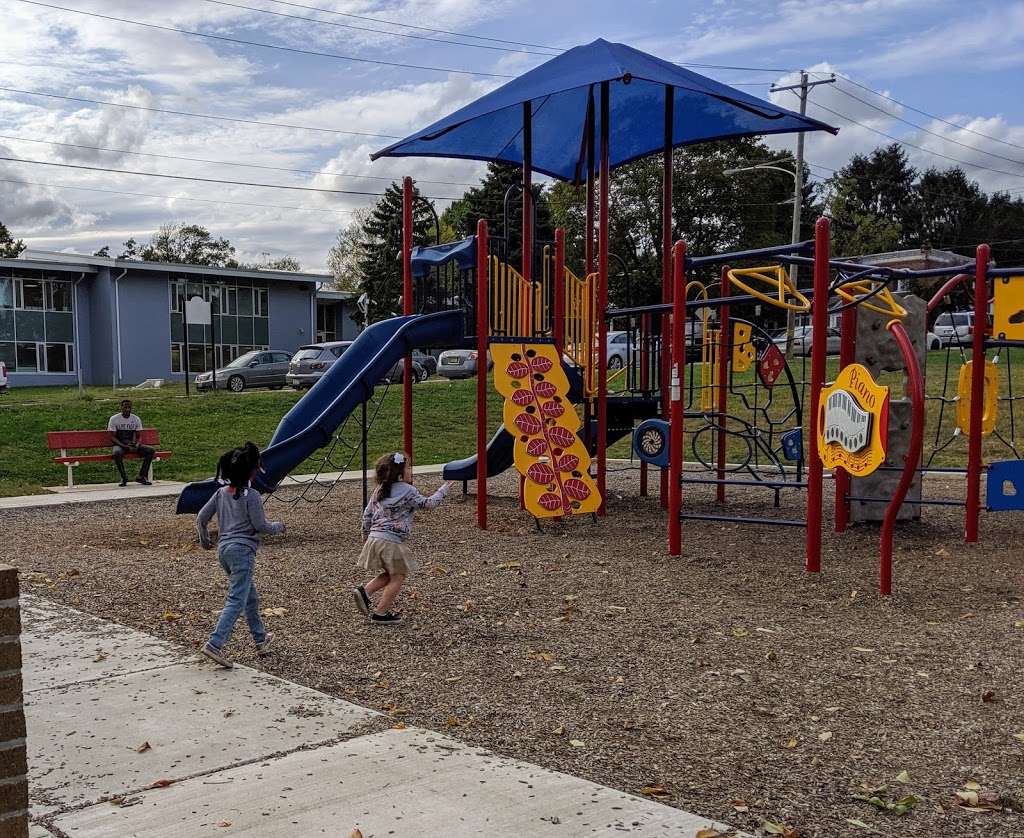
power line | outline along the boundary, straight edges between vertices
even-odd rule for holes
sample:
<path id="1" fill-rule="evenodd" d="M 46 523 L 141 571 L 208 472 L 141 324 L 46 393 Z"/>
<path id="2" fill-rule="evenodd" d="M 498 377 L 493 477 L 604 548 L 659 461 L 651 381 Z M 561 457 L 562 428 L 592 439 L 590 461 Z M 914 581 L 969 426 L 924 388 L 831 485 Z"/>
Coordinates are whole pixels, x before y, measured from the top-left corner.
<path id="1" fill-rule="evenodd" d="M 279 209 L 334 214 L 344 213 L 348 214 L 355 213 L 359 209 L 329 209 L 284 205 L 231 201 L 219 199 L 208 199 L 186 196 L 153 194 L 130 191 L 103 189 L 96 187 L 88 187 L 63 184 L 55 184 L 13 179 L 0 178 L 0 183 L 5 183 L 34 186 L 55 189 L 66 189 L 127 196 L 152 198 L 164 200 L 181 200 L 207 203 L 260 208 L 265 209 Z"/>
<path id="2" fill-rule="evenodd" d="M 972 151 L 988 155 L 1004 161 L 1019 165 L 1024 165 L 1024 160 L 1008 157 L 953 139 L 912 122 L 845 90 L 837 84 L 837 89 L 846 96 L 879 112 L 891 118 L 904 123 L 918 130 L 952 144 L 958 145 Z"/>
<path id="3" fill-rule="evenodd" d="M 361 132 L 274 122 L 181 111 L 78 97 L 6 87 L 0 87 L 0 91 L 24 95 L 36 96 L 69 101 L 101 105 L 181 116 L 261 126 L 337 134 L 393 139 L 402 139 L 398 136 L 366 132 Z"/>
<path id="4" fill-rule="evenodd" d="M 81 144 L 36 139 L 0 134 L 0 139 L 70 148 L 156 158 L 162 159 L 241 167 L 301 174 L 324 175 L 337 177 L 358 178 L 392 182 L 398 179 L 394 177 L 347 173 L 328 170 L 312 170 L 281 167 L 235 161 L 228 161 L 121 149 L 117 149 Z M 417 183 L 458 186 L 469 188 L 479 185 L 474 183 L 425 180 L 417 179 Z"/>
<path id="5" fill-rule="evenodd" d="M 0 156 L 0 161 L 12 162 L 108 173 L 122 174 L 205 183 L 262 188 L 281 189 L 294 191 L 362 196 L 381 198 L 385 193 L 354 190 L 347 190 L 252 182 L 235 181 L 231 180 L 119 169 L 106 167 L 35 160 L 6 156 Z M 444 201 L 460 200 L 461 196 L 420 196 L 429 200 Z"/>
<path id="6" fill-rule="evenodd" d="M 375 28 L 324 20 L 316 18 L 264 9 L 221 0 L 204 0 L 208 3 L 285 18 L 351 30 L 367 32 L 402 38 L 502 52 L 543 56 L 548 58 L 553 57 L 554 53 L 534 51 L 526 49 L 484 44 L 477 44 L 416 34 L 397 32 L 392 32 Z"/>
<path id="7" fill-rule="evenodd" d="M 372 17 L 301 4 L 284 0 L 270 0 L 281 5 L 313 11 L 317 11 L 334 15 L 371 22 L 380 23 L 439 34 L 470 38 L 498 43 L 538 48 L 562 52 L 563 48 L 478 35 L 391 21 Z"/>
<path id="8" fill-rule="evenodd" d="M 16 0 L 19 2 L 39 7 L 92 17 L 162 31 L 171 32 L 245 46 L 256 47 L 318 57 L 406 69 L 495 78 L 511 78 L 510 75 L 424 65 L 420 65 L 376 59 L 372 59 L 265 43 L 227 36 L 201 32 L 114 16 L 41 2 L 41 0 Z"/>
<path id="9" fill-rule="evenodd" d="M 887 100 L 929 118 L 986 139 L 1011 147 L 1024 150 L 1024 146 L 985 134 L 955 122 L 948 120 L 899 100 L 893 97 L 875 90 L 844 75 L 842 78 L 846 81 L 879 97 Z"/>

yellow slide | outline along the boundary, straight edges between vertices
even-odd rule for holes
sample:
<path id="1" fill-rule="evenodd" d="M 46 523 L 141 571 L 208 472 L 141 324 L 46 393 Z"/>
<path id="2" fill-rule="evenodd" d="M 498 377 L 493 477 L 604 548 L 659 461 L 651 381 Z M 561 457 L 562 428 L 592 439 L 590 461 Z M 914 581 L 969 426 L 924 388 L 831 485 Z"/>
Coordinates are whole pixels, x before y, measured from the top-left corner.
<path id="1" fill-rule="evenodd" d="M 517 471 L 525 477 L 524 500 L 526 509 L 537 518 L 595 513 L 600 505 L 600 496 L 589 473 L 590 456 L 577 433 L 581 422 L 568 397 L 569 383 L 553 344 L 515 343 L 491 343 L 495 388 L 505 398 L 503 418 L 506 429 L 515 436 L 514 461 Z"/>

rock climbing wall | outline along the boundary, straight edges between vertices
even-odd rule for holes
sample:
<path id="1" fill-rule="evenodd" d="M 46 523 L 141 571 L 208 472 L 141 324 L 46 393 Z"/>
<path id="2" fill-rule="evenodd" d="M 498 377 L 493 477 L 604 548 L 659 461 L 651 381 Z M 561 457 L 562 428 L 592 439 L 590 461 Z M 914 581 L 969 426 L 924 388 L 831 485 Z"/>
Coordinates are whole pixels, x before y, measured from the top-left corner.
<path id="1" fill-rule="evenodd" d="M 904 372 L 904 362 L 898 345 L 884 326 L 893 318 L 860 307 L 858 314 L 855 361 L 866 366 L 877 382 L 885 373 Z M 911 403 L 906 396 L 904 384 L 893 383 L 890 390 L 890 408 L 886 457 L 883 467 L 902 468 L 908 447 L 911 422 Z M 916 352 L 923 377 L 925 376 L 927 351 L 926 302 L 913 294 L 898 299 L 908 313 L 902 321 Z M 900 480 L 901 472 L 881 469 L 866 477 L 852 479 L 850 495 L 891 498 Z M 881 522 L 888 502 L 851 501 L 849 519 L 853 522 Z M 921 506 L 911 502 L 921 498 L 921 474 L 914 479 L 897 520 L 919 519 Z"/>

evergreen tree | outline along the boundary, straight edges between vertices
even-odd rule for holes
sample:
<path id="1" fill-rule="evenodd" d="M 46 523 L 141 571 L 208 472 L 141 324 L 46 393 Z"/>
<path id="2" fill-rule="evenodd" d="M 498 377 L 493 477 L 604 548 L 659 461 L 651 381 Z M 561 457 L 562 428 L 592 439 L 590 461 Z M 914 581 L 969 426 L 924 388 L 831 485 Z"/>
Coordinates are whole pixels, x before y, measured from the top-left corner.
<path id="1" fill-rule="evenodd" d="M 362 289 L 370 299 L 367 315 L 368 324 L 400 313 L 403 282 L 401 259 L 403 194 L 401 185 L 393 182 L 378 201 L 363 223 L 358 265 Z M 419 191 L 414 186 L 413 245 L 434 244 L 436 232 L 433 212 L 424 200 L 419 200 Z"/>
<path id="2" fill-rule="evenodd" d="M 10 233 L 7 227 L 0 221 L 0 258 L 15 258 L 27 248 L 22 239 L 15 240 Z"/>

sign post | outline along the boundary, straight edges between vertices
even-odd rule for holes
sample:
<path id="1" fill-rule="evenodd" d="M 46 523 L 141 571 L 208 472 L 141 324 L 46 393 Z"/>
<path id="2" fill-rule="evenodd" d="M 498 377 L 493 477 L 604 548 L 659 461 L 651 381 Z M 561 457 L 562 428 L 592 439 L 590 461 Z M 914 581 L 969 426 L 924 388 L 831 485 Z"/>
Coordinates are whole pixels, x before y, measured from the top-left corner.
<path id="1" fill-rule="evenodd" d="M 190 322 L 199 325 L 211 325 L 212 321 L 211 312 L 211 304 L 198 295 L 186 298 L 183 306 L 184 344 L 186 387 L 186 395 L 190 397 L 190 380 L 191 374 L 189 358 L 189 337 L 188 330 Z M 202 343 L 205 351 L 205 339 Z"/>

